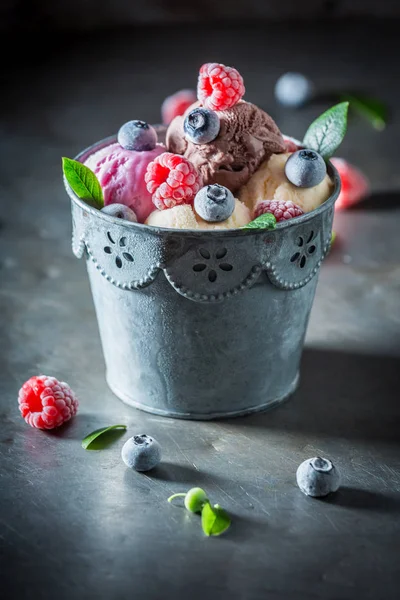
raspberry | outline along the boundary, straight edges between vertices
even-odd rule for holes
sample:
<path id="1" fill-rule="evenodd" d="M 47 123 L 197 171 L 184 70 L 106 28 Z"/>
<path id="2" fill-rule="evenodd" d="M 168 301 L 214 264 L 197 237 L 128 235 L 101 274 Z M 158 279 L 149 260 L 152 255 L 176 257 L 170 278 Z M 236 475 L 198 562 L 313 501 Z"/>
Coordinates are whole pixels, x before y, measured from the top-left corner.
<path id="1" fill-rule="evenodd" d="M 335 204 L 335 210 L 343 210 L 357 203 L 369 194 L 370 184 L 366 177 L 358 168 L 341 158 L 332 157 L 331 161 L 339 173 L 341 181 L 341 190 Z"/>
<path id="2" fill-rule="evenodd" d="M 78 401 L 74 393 L 67 383 L 58 381 L 55 377 L 41 376 L 34 376 L 25 382 L 19 391 L 18 397 L 19 409 L 26 422 L 33 427 L 41 429 L 52 429 L 59 426 L 76 414 L 78 407 Z"/>
<path id="3" fill-rule="evenodd" d="M 302 148 L 301 142 L 289 136 L 284 135 L 281 137 L 283 137 L 286 147 L 286 152 L 295 152 L 300 149 Z"/>
<path id="4" fill-rule="evenodd" d="M 217 63 L 205 63 L 200 69 L 198 80 L 197 92 L 198 100 L 208 109 L 221 111 L 231 107 L 237 103 L 244 95 L 245 89 L 242 77 L 236 69 Z"/>
<path id="5" fill-rule="evenodd" d="M 183 89 L 165 98 L 161 106 L 161 111 L 162 121 L 164 125 L 168 125 L 177 116 L 183 115 L 189 106 L 196 102 L 197 98 L 195 90 L 187 89 Z"/>
<path id="6" fill-rule="evenodd" d="M 152 196 L 152 200 L 155 206 L 161 210 L 183 204 L 191 204 L 196 194 L 199 190 L 201 186 L 201 176 L 196 170 L 193 164 L 182 156 L 168 152 L 164 152 L 158 156 L 148 165 L 145 177 L 147 189 Z"/>
<path id="7" fill-rule="evenodd" d="M 303 214 L 303 210 L 298 206 L 291 201 L 286 201 L 266 200 L 258 203 L 255 209 L 254 219 L 263 214 L 267 213 L 271 213 L 276 217 L 277 222 L 287 220 L 299 216 Z"/>

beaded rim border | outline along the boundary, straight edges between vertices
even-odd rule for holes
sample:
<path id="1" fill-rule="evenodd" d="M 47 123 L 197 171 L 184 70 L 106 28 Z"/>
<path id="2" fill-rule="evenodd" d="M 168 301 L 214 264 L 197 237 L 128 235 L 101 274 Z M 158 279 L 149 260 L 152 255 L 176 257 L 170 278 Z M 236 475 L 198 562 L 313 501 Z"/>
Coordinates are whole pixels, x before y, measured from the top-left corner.
<path id="1" fill-rule="evenodd" d="M 174 289 L 181 295 L 188 299 L 202 303 L 213 303 L 220 302 L 252 287 L 260 276 L 263 271 L 266 272 L 269 280 L 273 285 L 282 290 L 291 291 L 299 289 L 303 287 L 315 276 L 319 269 L 322 262 L 327 255 L 329 251 L 331 243 L 331 237 L 326 241 L 322 255 L 310 273 L 303 279 L 297 282 L 290 282 L 280 277 L 277 273 L 277 271 L 270 261 L 261 264 L 257 264 L 252 267 L 249 273 L 240 284 L 226 291 L 215 294 L 202 294 L 198 292 L 194 292 L 185 286 L 178 283 L 174 280 L 168 272 L 168 268 L 160 263 L 155 264 L 150 268 L 145 277 L 135 281 L 127 282 L 121 282 L 109 275 L 102 265 L 101 266 L 93 253 L 89 244 L 81 237 L 77 244 L 74 238 L 72 245 L 74 254 L 80 259 L 83 255 L 85 248 L 87 252 L 87 258 L 94 263 L 96 268 L 104 278 L 116 287 L 129 291 L 135 290 L 139 290 L 148 286 L 155 280 L 160 271 L 163 271 L 167 280 Z"/>
<path id="2" fill-rule="evenodd" d="M 323 261 L 329 252 L 331 244 L 331 236 L 325 242 L 323 252 L 311 272 L 302 280 L 295 282 L 291 282 L 280 277 L 276 269 L 269 261 L 264 264 L 264 267 L 267 273 L 268 277 L 272 284 L 281 289 L 289 291 L 298 289 L 305 286 L 318 272 Z"/>
<path id="3" fill-rule="evenodd" d="M 263 269 L 262 269 L 261 265 L 254 265 L 249 273 L 241 283 L 227 291 L 216 294 L 202 294 L 197 292 L 193 292 L 185 286 L 175 283 L 169 274 L 167 269 L 163 269 L 167 280 L 178 293 L 188 299 L 202 303 L 213 303 L 220 302 L 241 292 L 251 287 L 256 281 L 260 275 Z"/>

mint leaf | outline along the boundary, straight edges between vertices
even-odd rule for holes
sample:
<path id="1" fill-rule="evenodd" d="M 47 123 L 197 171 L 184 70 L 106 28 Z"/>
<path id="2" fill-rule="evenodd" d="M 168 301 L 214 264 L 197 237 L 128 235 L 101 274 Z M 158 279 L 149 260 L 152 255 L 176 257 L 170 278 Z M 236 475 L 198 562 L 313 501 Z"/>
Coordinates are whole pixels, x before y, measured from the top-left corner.
<path id="1" fill-rule="evenodd" d="M 324 159 L 328 159 L 334 154 L 344 138 L 347 128 L 347 115 L 349 106 L 349 102 L 345 101 L 333 106 L 321 115 L 311 124 L 306 133 L 303 141 L 303 145 L 320 153 Z"/>
<path id="2" fill-rule="evenodd" d="M 95 201 L 96 207 L 101 209 L 104 205 L 104 200 L 101 186 L 95 174 L 90 169 L 80 162 L 66 157 L 62 157 L 62 162 L 63 172 L 67 181 L 72 189 L 78 197 L 84 200 L 91 200 Z"/>
<path id="3" fill-rule="evenodd" d="M 345 94 L 342 98 L 350 103 L 350 110 L 357 113 L 361 116 L 367 119 L 376 130 L 382 131 L 386 126 L 388 115 L 387 105 L 377 99 L 357 94 Z"/>
<path id="4" fill-rule="evenodd" d="M 221 534 L 227 530 L 231 524 L 231 520 L 226 511 L 217 504 L 211 506 L 210 502 L 206 502 L 202 508 L 201 515 L 202 526 L 204 533 L 208 536 L 216 536 Z"/>
<path id="5" fill-rule="evenodd" d="M 245 230 L 250 229 L 274 229 L 276 225 L 276 220 L 275 216 L 271 213 L 264 213 L 246 225 L 240 228 Z"/>
<path id="6" fill-rule="evenodd" d="M 82 447 L 87 450 L 91 444 L 101 436 L 113 430 L 124 430 L 119 433 L 123 433 L 127 430 L 127 426 L 122 424 L 118 424 L 110 426 L 101 428 L 94 431 L 86 436 L 82 441 Z M 91 449 L 102 449 L 97 443 L 96 448 Z M 104 448 L 104 443 L 103 446 Z"/>

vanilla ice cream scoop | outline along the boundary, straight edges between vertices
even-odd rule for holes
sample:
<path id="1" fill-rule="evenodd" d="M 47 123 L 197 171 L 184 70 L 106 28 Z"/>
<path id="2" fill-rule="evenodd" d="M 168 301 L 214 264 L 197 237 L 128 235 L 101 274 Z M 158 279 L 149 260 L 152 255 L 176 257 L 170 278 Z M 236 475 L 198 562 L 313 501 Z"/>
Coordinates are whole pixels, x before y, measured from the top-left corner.
<path id="1" fill-rule="evenodd" d="M 199 215 L 195 215 L 199 229 L 211 229 L 215 230 L 228 229 L 236 229 L 248 224 L 252 220 L 251 213 L 248 207 L 237 199 L 235 199 L 235 207 L 233 212 L 229 218 L 224 221 L 220 222 L 208 222 L 202 219 Z"/>
<path id="2" fill-rule="evenodd" d="M 159 210 L 153 211 L 146 220 L 146 224 L 152 226 L 179 229 L 213 230 L 220 229 L 234 229 L 239 228 L 247 224 L 251 221 L 251 212 L 248 207 L 237 199 L 235 199 L 235 207 L 233 212 L 229 218 L 221 222 L 208 222 L 202 219 L 193 209 L 192 205 L 186 204 L 179 205 L 169 209 Z"/>
<path id="3" fill-rule="evenodd" d="M 148 217 L 145 224 L 156 227 L 160 227 L 178 229 L 198 229 L 198 227 L 195 215 L 191 205 L 187 204 L 181 204 L 168 209 L 160 210 L 154 210 Z"/>
<path id="4" fill-rule="evenodd" d="M 259 168 L 252 176 L 246 185 L 241 188 L 238 193 L 238 197 L 252 212 L 259 201 L 266 200 L 291 201 L 298 206 L 305 212 L 310 212 L 319 206 L 328 199 L 333 190 L 333 182 L 327 173 L 323 180 L 317 185 L 313 187 L 303 188 L 293 185 L 287 178 L 285 172 L 285 166 L 288 159 L 292 153 L 285 153 L 283 154 L 273 154 L 268 160 L 263 162 Z"/>

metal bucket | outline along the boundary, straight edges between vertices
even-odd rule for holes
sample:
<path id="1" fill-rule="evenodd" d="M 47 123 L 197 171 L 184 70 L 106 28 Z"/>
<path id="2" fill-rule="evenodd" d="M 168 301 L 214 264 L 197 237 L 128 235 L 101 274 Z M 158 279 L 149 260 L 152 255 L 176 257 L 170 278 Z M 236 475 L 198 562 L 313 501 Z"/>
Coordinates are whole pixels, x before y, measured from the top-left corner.
<path id="1" fill-rule="evenodd" d="M 119 220 L 90 207 L 76 197 L 64 179 L 65 186 L 72 202 L 73 236 L 73 252 L 79 258 L 85 255 L 106 366 L 106 379 L 111 390 L 126 404 L 158 415 L 195 420 L 237 416 L 267 409 L 285 400 L 295 389 L 299 380 L 299 367 L 309 317 L 315 293 L 320 265 L 330 248 L 334 204 L 340 190 L 340 180 L 337 172 L 330 163 L 327 168 L 335 183 L 333 195 L 319 208 L 294 220 L 281 223 L 272 231 L 252 230 L 200 231 L 157 228 Z M 75 159 L 83 161 L 92 153 L 116 140 L 108 137 L 80 153 Z"/>

